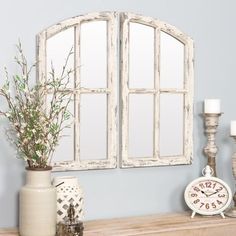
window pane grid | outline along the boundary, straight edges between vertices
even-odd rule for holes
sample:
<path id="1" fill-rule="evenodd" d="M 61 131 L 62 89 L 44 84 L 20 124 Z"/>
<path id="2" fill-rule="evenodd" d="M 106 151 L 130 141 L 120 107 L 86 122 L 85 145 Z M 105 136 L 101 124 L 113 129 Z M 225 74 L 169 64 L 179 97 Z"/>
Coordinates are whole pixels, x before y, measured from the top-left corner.
<path id="1" fill-rule="evenodd" d="M 67 32 L 67 29 L 73 27 L 74 35 L 70 38 L 74 43 L 74 51 L 73 78 L 72 85 L 58 93 L 67 93 L 73 96 L 72 100 L 75 114 L 74 117 L 74 143 L 74 161 L 60 161 L 60 163 L 52 163 L 57 167 L 53 170 L 65 170 L 69 169 L 73 170 L 88 169 L 96 169 L 113 168 L 117 166 L 116 159 L 116 117 L 117 113 L 116 104 L 116 46 L 117 46 L 115 42 L 117 37 L 116 31 L 117 23 L 117 13 L 113 12 L 104 12 L 102 13 L 93 13 L 82 16 L 75 17 L 50 27 L 39 34 L 37 40 L 39 52 L 38 57 L 40 61 L 38 71 L 38 75 L 47 74 L 47 68 L 46 58 L 47 48 L 47 41 L 61 32 Z M 81 98 L 86 97 L 90 100 L 95 98 L 95 102 L 90 103 L 90 108 L 94 104 L 96 107 L 96 95 L 103 96 L 103 99 L 106 103 L 102 110 L 106 110 L 107 114 L 106 115 L 106 153 L 104 153 L 104 160 L 80 159 L 80 145 L 81 119 L 80 115 L 81 111 Z M 103 81 L 103 83 L 92 83 L 98 81 L 97 74 L 90 73 L 92 70 L 82 71 L 81 67 L 82 62 L 88 66 L 92 67 L 96 64 L 91 64 L 90 61 L 94 60 L 92 47 L 96 47 L 93 41 L 95 37 L 90 35 L 98 33 L 103 38 L 103 48 L 99 47 L 95 48 L 103 55 L 103 72 L 101 72 L 101 66 L 94 67 L 101 75 L 100 77 Z M 85 76 L 90 76 L 90 77 L 90 81 L 84 83 L 82 80 Z M 89 32 L 87 28 L 95 27 L 95 29 Z M 54 91 L 46 91 L 46 94 L 50 95 Z M 88 45 L 81 49 L 81 43 Z M 87 36 L 90 37 L 90 41 L 85 40 Z M 89 55 L 89 60 L 85 58 Z M 102 31 L 98 30 L 102 27 Z M 91 77 L 93 74 L 94 78 Z M 86 26 L 82 28 L 81 26 Z M 38 77 L 43 78 L 43 76 Z"/>
<path id="2" fill-rule="evenodd" d="M 122 146 L 122 159 L 121 166 L 125 168 L 129 167 L 150 166 L 170 165 L 177 164 L 188 164 L 191 160 L 191 152 L 192 147 L 191 142 L 191 137 L 190 137 L 192 125 L 191 118 L 192 112 L 191 107 L 192 87 L 192 63 L 191 65 L 192 56 L 191 52 L 192 48 L 191 40 L 181 33 L 167 25 L 148 17 L 144 17 L 130 13 L 122 13 L 121 22 L 122 39 L 121 40 L 121 56 L 122 54 L 121 63 L 122 67 L 121 71 L 122 85 Z M 154 117 L 154 130 L 153 134 L 154 142 L 153 148 L 154 153 L 152 157 L 148 158 L 130 157 L 127 151 L 129 150 L 129 139 L 127 138 L 128 134 L 126 131 L 129 127 L 129 123 L 127 120 L 129 116 L 129 111 L 130 107 L 129 100 L 129 95 L 153 95 L 154 99 L 153 113 Z M 155 29 L 154 38 L 154 87 L 146 86 L 133 86 L 134 82 L 130 83 L 129 78 L 130 80 L 129 66 L 130 60 L 129 62 L 130 45 L 130 22 L 153 27 Z M 183 103 L 179 104 L 183 109 L 183 148 L 184 146 L 183 155 L 174 155 L 168 156 L 168 160 L 163 159 L 160 153 L 160 97 L 165 94 L 171 96 L 177 95 L 177 97 L 183 97 Z M 161 74 L 161 31 L 165 32 L 166 36 L 172 43 L 176 39 L 182 44 L 178 51 L 185 50 L 180 53 L 184 59 L 183 62 L 184 67 L 178 69 L 181 70 L 180 76 L 182 75 L 183 86 L 171 86 L 166 87 L 160 86 Z M 171 59 L 168 55 L 167 59 L 171 61 Z M 144 64 L 146 59 L 144 56 L 143 60 Z M 168 76 L 172 74 L 169 72 Z"/>
<path id="3" fill-rule="evenodd" d="M 55 25 L 40 33 L 38 37 L 38 49 L 39 67 L 38 71 L 40 75 L 47 74 L 46 51 L 47 40 L 70 27 L 74 27 L 75 34 L 74 35 L 75 54 L 74 61 L 74 81 L 70 87 L 62 92 L 66 92 L 73 97 L 75 116 L 74 136 L 75 161 L 64 161 L 64 163 L 59 163 L 58 169 L 91 169 L 112 168 L 116 167 L 116 133 L 117 125 L 115 120 L 117 113 L 117 106 L 115 100 L 117 85 L 115 80 L 116 74 L 116 52 L 117 35 L 116 28 L 118 24 L 117 15 L 120 15 L 121 25 L 120 31 L 122 44 L 120 48 L 121 52 L 121 67 L 121 74 L 122 92 L 121 96 L 122 104 L 122 118 L 129 115 L 129 101 L 128 97 L 131 95 L 148 95 L 153 96 L 153 157 L 133 158 L 133 164 L 127 152 L 128 146 L 127 131 L 129 123 L 126 119 L 122 119 L 122 136 L 121 151 L 122 155 L 121 166 L 123 167 L 168 165 L 179 164 L 188 164 L 191 160 L 191 150 L 192 146 L 191 133 L 192 123 L 191 119 L 192 113 L 192 96 L 193 58 L 193 45 L 191 39 L 174 27 L 150 17 L 145 17 L 129 13 L 102 12 L 104 13 L 94 13 L 72 18 L 59 24 Z M 80 147 L 79 137 L 80 131 L 80 116 L 81 96 L 88 94 L 90 96 L 100 94 L 106 95 L 107 124 L 107 153 L 108 159 L 104 160 L 81 160 L 79 155 Z M 106 60 L 107 66 L 107 71 L 106 84 L 88 86 L 85 84 L 81 84 L 80 52 L 81 36 L 81 24 L 93 21 L 106 21 L 106 27 L 107 33 L 106 38 L 107 56 Z M 170 156 L 171 160 L 167 161 L 160 157 L 159 145 L 160 127 L 160 96 L 165 94 L 183 96 L 184 133 L 184 156 L 180 158 L 176 156 Z M 138 28 L 139 25 L 146 26 L 154 30 L 153 48 L 154 54 L 153 58 L 154 62 L 153 68 L 150 73 L 153 74 L 153 85 L 149 86 L 133 86 L 129 87 L 129 73 L 126 68 L 129 63 L 127 60 L 129 53 L 129 39 L 130 22 L 134 23 Z M 184 69 L 183 86 L 166 86 L 160 87 L 160 43 L 161 31 L 180 41 L 184 46 Z M 52 91 L 47 91 L 47 95 L 52 94 Z"/>

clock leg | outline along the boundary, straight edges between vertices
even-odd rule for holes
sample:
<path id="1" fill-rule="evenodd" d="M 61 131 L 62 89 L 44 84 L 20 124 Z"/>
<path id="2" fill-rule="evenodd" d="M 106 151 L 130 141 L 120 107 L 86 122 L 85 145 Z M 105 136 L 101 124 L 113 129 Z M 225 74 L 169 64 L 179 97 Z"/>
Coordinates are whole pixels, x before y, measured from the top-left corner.
<path id="1" fill-rule="evenodd" d="M 224 220 L 225 218 L 225 216 L 223 212 L 221 212 L 220 215 L 221 215 Z"/>
<path id="2" fill-rule="evenodd" d="M 196 213 L 196 212 L 193 211 L 191 217 L 191 218 L 195 218 L 194 217 Z"/>

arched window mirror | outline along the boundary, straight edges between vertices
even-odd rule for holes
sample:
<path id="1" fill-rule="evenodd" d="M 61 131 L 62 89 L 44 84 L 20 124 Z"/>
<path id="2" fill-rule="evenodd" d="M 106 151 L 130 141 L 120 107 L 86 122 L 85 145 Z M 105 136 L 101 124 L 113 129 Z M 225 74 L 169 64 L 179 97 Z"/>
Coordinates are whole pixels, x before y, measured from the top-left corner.
<path id="1" fill-rule="evenodd" d="M 66 20 L 50 27 L 43 31 L 37 36 L 38 48 L 38 71 L 40 79 L 46 79 L 52 63 L 56 71 L 60 72 L 64 64 L 69 51 L 73 46 L 74 56 L 70 58 L 67 67 L 74 69 L 74 75 L 68 86 L 68 90 L 72 93 L 74 98 L 69 107 L 71 113 L 73 114 L 74 120 L 67 121 L 73 124 L 70 129 L 67 129 L 63 135 L 68 137 L 62 138 L 53 160 L 54 170 L 81 170 L 94 169 L 115 168 L 117 164 L 116 137 L 116 118 L 117 114 L 116 93 L 117 79 L 116 75 L 117 57 L 116 42 L 117 18 L 116 13 L 102 12 L 104 13 L 94 13 L 76 17 Z M 48 96 L 51 96 L 49 91 Z"/>
<path id="2" fill-rule="evenodd" d="M 122 158 L 121 167 L 128 167 L 158 166 L 165 165 L 190 164 L 192 157 L 192 107 L 193 103 L 192 99 L 193 93 L 193 43 L 191 39 L 176 28 L 165 23 L 149 17 L 145 17 L 129 13 L 121 13 L 121 59 L 122 123 Z"/>
<path id="3" fill-rule="evenodd" d="M 74 115 L 74 119 L 70 120 L 74 125 L 63 134 L 68 137 L 62 139 L 53 161 L 54 170 L 81 170 L 115 168 L 118 161 L 117 154 L 120 153 L 120 162 L 122 168 L 133 167 L 186 164 L 191 163 L 192 155 L 192 109 L 193 103 L 192 99 L 193 93 L 193 43 L 191 39 L 174 27 L 152 18 L 128 13 L 103 12 L 88 14 L 68 19 L 50 27 L 38 34 L 37 38 L 38 60 L 38 77 L 46 80 L 52 62 L 56 71 L 60 71 L 71 48 L 74 47 L 74 57 L 69 59 L 68 66 L 74 69 L 74 74 L 69 83 L 68 89 L 74 98 L 70 105 L 70 112 Z M 119 99 L 117 97 L 117 90 L 121 90 Z M 116 77 L 120 70 L 120 80 Z M 121 111 L 121 116 L 117 115 L 117 110 Z M 117 100 L 119 100 L 119 109 L 117 109 Z M 118 47 L 121 53 L 116 53 Z M 119 144 L 117 137 L 121 137 Z M 116 126 L 118 122 L 121 129 Z M 121 46 L 117 47 L 120 40 Z M 121 117 L 119 123 L 117 117 Z"/>

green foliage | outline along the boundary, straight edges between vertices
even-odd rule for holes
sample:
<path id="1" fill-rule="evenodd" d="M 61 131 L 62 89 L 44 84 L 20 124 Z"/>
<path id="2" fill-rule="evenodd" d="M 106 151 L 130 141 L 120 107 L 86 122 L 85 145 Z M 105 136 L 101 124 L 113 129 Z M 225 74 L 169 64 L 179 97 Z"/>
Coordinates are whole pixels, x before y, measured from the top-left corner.
<path id="1" fill-rule="evenodd" d="M 20 43 L 17 46 L 19 57 L 15 57 L 15 60 L 21 70 L 21 74 L 12 75 L 12 80 L 10 80 L 7 70 L 5 68 L 5 82 L 0 91 L 0 96 L 6 99 L 8 107 L 8 111 L 0 111 L 0 114 L 5 116 L 9 121 L 11 127 L 7 132 L 9 139 L 14 143 L 17 148 L 19 156 L 27 162 L 29 167 L 46 168 L 50 163 L 50 161 L 61 136 L 62 130 L 69 127 L 65 125 L 65 121 L 70 120 L 71 114 L 67 109 L 72 97 L 72 92 L 67 89 L 68 83 L 73 70 L 66 70 L 69 57 L 73 54 L 72 49 L 67 57 L 60 76 L 56 76 L 53 66 L 47 78 L 41 78 L 41 82 L 30 88 L 29 82 L 32 69 L 37 65 L 33 65 L 29 68 Z M 45 107 L 45 105 L 46 97 L 49 101 Z M 9 92 L 12 87 L 13 92 Z"/>

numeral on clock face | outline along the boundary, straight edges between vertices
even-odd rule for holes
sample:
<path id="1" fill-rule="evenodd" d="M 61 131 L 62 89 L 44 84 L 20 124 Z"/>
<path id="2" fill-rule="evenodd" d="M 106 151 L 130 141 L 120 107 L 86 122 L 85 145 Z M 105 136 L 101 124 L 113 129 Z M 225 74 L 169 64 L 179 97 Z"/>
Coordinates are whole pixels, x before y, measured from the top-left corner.
<path id="1" fill-rule="evenodd" d="M 194 202 L 194 204 L 196 204 L 201 201 L 198 199 L 197 198 Z"/>
<path id="2" fill-rule="evenodd" d="M 215 209 L 217 207 L 215 203 L 213 201 L 211 204 L 207 203 L 206 204 L 202 202 L 201 202 L 199 208 L 202 208 L 204 205 L 207 210 L 208 208 L 209 210 L 210 206 Z M 194 201 L 194 203 L 198 203 L 196 202 L 197 200 L 201 201 L 199 199 L 198 199 Z"/>
<path id="3" fill-rule="evenodd" d="M 216 208 L 216 204 L 214 202 L 212 203 L 211 204 L 213 208 Z"/>
<path id="4" fill-rule="evenodd" d="M 199 184 L 199 185 L 201 189 L 204 189 L 205 187 L 206 186 L 202 183 Z"/>
<path id="5" fill-rule="evenodd" d="M 212 186 L 214 186 L 212 188 L 214 189 L 216 185 L 216 181 L 215 184 L 214 182 Z"/>
<path id="6" fill-rule="evenodd" d="M 197 193 L 198 192 L 201 190 L 197 187 L 194 187 L 194 189 Z"/>
<path id="7" fill-rule="evenodd" d="M 224 203 L 222 202 L 218 200 L 217 199 L 217 203 L 220 205 Z"/>
<path id="8" fill-rule="evenodd" d="M 223 188 L 224 187 L 220 187 L 215 190 L 218 192 L 220 192 Z"/>

